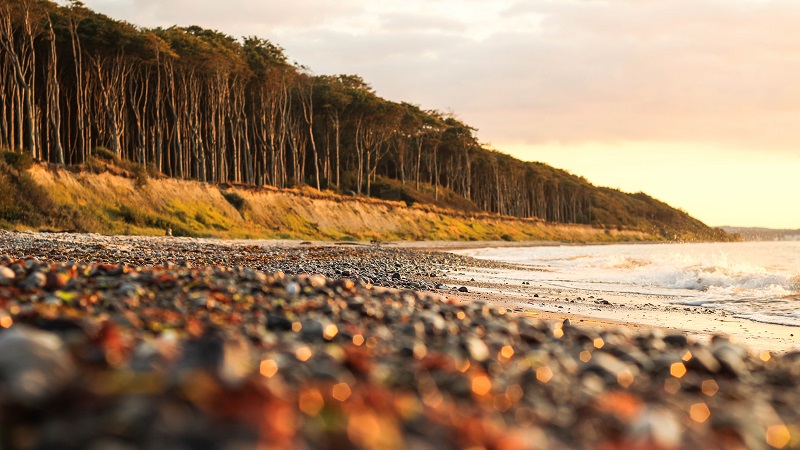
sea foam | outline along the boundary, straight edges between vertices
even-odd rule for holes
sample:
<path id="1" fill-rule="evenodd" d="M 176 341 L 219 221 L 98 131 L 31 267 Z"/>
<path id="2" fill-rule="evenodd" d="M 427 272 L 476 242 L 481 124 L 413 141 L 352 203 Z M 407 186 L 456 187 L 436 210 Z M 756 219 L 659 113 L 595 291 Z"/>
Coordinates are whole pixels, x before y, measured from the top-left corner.
<path id="1" fill-rule="evenodd" d="M 751 242 L 743 243 L 623 245 L 542 247 L 467 250 L 462 253 L 479 258 L 516 263 L 538 269 L 530 272 L 530 282 L 555 283 L 563 287 L 602 292 L 620 292 L 665 295 L 671 298 L 669 302 L 682 305 L 718 308 L 754 321 L 800 326 L 800 315 L 796 314 L 800 303 L 800 242 Z"/>

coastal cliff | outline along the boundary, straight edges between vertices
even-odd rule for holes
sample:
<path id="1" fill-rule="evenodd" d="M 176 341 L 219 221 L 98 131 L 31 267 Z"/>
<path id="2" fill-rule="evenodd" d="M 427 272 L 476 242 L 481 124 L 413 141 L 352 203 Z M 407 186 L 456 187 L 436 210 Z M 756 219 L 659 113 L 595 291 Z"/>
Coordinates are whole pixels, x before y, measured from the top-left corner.
<path id="1" fill-rule="evenodd" d="M 20 173 L 7 168 L 0 175 L 0 184 L 10 195 L 0 203 L 0 224 L 5 228 L 68 230 L 114 234 L 164 235 L 169 228 L 176 235 L 203 237 L 346 240 L 504 240 L 590 242 L 647 241 L 664 239 L 659 236 L 636 230 L 603 229 L 585 225 L 557 224 L 535 219 L 524 219 L 478 212 L 465 212 L 419 203 L 408 206 L 406 202 L 343 195 L 311 189 L 281 189 L 235 185 L 215 185 L 166 177 L 138 179 L 112 169 L 96 173 L 54 166 L 35 165 Z"/>

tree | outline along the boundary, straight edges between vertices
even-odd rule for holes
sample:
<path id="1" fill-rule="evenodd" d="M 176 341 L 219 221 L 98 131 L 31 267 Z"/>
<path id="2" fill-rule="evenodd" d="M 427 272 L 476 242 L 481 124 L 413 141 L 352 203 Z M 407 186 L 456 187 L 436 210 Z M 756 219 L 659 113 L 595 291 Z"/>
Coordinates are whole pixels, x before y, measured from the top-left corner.
<path id="1" fill-rule="evenodd" d="M 63 6 L 44 0 L 0 0 L 0 146 L 26 152 L 37 159 L 63 164 L 84 164 L 97 147 L 106 146 L 121 160 L 152 166 L 169 176 L 218 183 L 268 184 L 281 188 L 303 184 L 373 195 L 373 184 L 378 177 L 395 178 L 403 190 L 432 191 L 434 199 L 459 197 L 470 208 L 522 217 L 537 217 L 552 221 L 615 226 L 675 233 L 680 227 L 700 225 L 651 198 L 596 188 L 585 180 L 543 164 L 519 161 L 477 141 L 476 130 L 453 115 L 383 99 L 358 75 L 315 76 L 302 66 L 289 64 L 282 47 L 255 36 L 239 40 L 223 33 L 195 26 L 143 29 L 92 11 L 77 0 L 68 0 Z"/>
<path id="2" fill-rule="evenodd" d="M 38 146 L 39 138 L 36 121 L 38 113 L 34 100 L 36 57 L 34 41 L 42 31 L 40 20 L 41 11 L 36 8 L 37 4 L 34 0 L 19 0 L 15 1 L 3 0 L 0 4 L 0 45 L 13 72 L 15 82 L 20 91 L 23 108 L 23 112 L 17 124 L 17 134 L 19 141 L 13 145 L 18 148 L 26 148 L 31 156 L 41 157 Z M 23 133 L 26 134 L 23 142 Z"/>

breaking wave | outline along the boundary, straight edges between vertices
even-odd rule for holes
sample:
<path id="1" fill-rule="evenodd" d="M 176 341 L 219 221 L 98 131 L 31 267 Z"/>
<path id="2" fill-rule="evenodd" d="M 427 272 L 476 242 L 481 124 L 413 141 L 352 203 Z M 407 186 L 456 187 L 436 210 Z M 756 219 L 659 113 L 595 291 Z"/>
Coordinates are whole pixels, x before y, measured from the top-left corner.
<path id="1" fill-rule="evenodd" d="M 561 286 L 579 289 L 665 295 L 672 297 L 671 303 L 721 309 L 754 321 L 800 326 L 800 242 L 751 242 L 743 243 L 576 246 L 471 250 L 466 253 L 474 257 L 522 264 L 545 270 L 537 273 L 532 281 L 549 282 L 557 281 Z"/>

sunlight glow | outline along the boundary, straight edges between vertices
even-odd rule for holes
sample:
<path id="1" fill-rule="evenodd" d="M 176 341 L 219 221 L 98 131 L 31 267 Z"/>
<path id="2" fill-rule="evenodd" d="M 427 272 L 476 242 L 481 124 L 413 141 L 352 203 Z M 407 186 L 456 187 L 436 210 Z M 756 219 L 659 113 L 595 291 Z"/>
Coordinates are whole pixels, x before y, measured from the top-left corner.
<path id="1" fill-rule="evenodd" d="M 677 208 L 681 208 L 710 226 L 762 226 L 794 229 L 800 227 L 800 210 L 787 203 L 791 196 L 800 191 L 800 157 L 797 152 L 749 152 L 696 144 L 676 144 L 653 142 L 633 142 L 603 143 L 598 142 L 578 144 L 549 143 L 545 145 L 503 144 L 496 147 L 521 159 L 546 163 L 584 177 L 594 185 L 617 188 L 627 192 L 644 192 Z"/>

